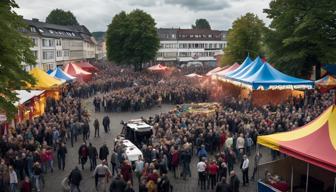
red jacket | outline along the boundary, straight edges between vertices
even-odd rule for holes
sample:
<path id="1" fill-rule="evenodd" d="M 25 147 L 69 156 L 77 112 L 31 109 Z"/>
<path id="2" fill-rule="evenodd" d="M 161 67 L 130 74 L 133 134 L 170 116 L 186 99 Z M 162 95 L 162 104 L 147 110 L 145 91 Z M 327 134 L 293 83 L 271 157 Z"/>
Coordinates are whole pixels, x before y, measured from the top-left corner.
<path id="1" fill-rule="evenodd" d="M 208 167 L 208 171 L 210 175 L 216 175 L 219 169 L 219 168 L 215 163 L 211 163 Z"/>

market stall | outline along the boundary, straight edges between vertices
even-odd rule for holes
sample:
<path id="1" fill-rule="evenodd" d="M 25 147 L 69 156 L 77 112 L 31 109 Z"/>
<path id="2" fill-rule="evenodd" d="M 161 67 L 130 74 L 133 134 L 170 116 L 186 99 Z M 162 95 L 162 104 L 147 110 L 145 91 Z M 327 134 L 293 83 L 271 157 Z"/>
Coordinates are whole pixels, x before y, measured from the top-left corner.
<path id="1" fill-rule="evenodd" d="M 92 73 L 89 72 L 84 70 L 75 64 L 74 63 L 70 63 L 65 66 L 64 72 L 72 76 L 77 78 L 78 81 L 81 81 L 86 82 L 92 79 Z"/>
<path id="2" fill-rule="evenodd" d="M 274 104 L 278 104 L 286 100 L 291 97 L 303 97 L 304 93 L 303 90 L 310 89 L 314 89 L 314 83 L 313 81 L 296 78 L 285 74 L 277 70 L 269 64 L 267 62 L 263 62 L 258 56 L 254 61 L 249 63 L 250 58 L 247 58 L 241 66 L 234 71 L 226 74 L 220 77 L 219 79 L 224 82 L 229 83 L 236 86 L 241 88 L 240 96 L 244 98 L 250 98 L 255 105 Z"/>
<path id="3" fill-rule="evenodd" d="M 237 63 L 234 63 L 234 64 L 230 66 L 225 69 L 218 72 L 215 72 L 214 74 L 217 78 L 219 75 L 219 77 L 235 70 L 239 68 L 241 66 Z"/>
<path id="4" fill-rule="evenodd" d="M 293 175 L 296 175 L 301 178 L 305 176 L 305 191 L 322 191 L 333 188 L 335 192 L 336 182 L 336 106 L 332 105 L 314 120 L 306 125 L 298 128 L 291 131 L 262 136 L 258 136 L 257 142 L 259 144 L 276 151 L 283 153 L 295 159 L 299 160 L 305 164 L 304 168 L 299 169 L 299 163 L 286 163 L 293 166 L 291 173 L 291 192 L 297 184 Z M 328 175 L 328 177 L 317 177 L 320 175 Z"/>
<path id="5" fill-rule="evenodd" d="M 95 73 L 93 72 L 98 72 L 99 70 L 99 69 L 88 62 L 86 61 L 79 61 L 81 62 L 75 63 L 75 64 L 84 70 L 88 72 Z"/>
<path id="6" fill-rule="evenodd" d="M 335 89 L 336 87 L 336 80 L 333 76 L 329 75 L 328 75 L 324 77 L 319 80 L 315 81 L 315 84 L 318 89 L 322 92 L 326 92 L 330 90 L 331 89 Z"/>
<path id="7" fill-rule="evenodd" d="M 206 73 L 206 76 L 211 76 L 216 73 L 225 69 L 229 67 L 227 66 L 223 67 L 217 67 L 213 69 Z"/>
<path id="8" fill-rule="evenodd" d="M 33 76 L 36 81 L 35 85 L 28 84 L 27 87 L 28 89 L 32 90 L 36 89 L 41 90 L 46 90 L 57 89 L 61 84 L 62 86 L 63 82 L 49 75 L 45 72 L 42 70 L 38 68 L 33 68 L 29 73 Z"/>
<path id="9" fill-rule="evenodd" d="M 55 70 L 48 72 L 49 75 L 58 79 L 62 81 L 63 82 L 70 82 L 76 79 L 76 77 L 74 77 L 64 72 L 61 68 L 57 67 Z"/>
<path id="10" fill-rule="evenodd" d="M 212 114 L 219 110 L 220 106 L 219 103 L 214 102 L 212 103 L 196 103 L 186 104 L 178 105 L 175 110 L 179 113 L 190 113 L 207 114 Z"/>
<path id="11" fill-rule="evenodd" d="M 42 115 L 44 113 L 46 101 L 46 91 L 44 90 L 32 90 L 28 91 L 24 90 L 17 90 L 15 91 L 19 100 L 14 104 L 18 107 L 18 114 L 16 118 L 16 122 L 21 122 L 25 120 L 31 119 L 34 117 Z"/>

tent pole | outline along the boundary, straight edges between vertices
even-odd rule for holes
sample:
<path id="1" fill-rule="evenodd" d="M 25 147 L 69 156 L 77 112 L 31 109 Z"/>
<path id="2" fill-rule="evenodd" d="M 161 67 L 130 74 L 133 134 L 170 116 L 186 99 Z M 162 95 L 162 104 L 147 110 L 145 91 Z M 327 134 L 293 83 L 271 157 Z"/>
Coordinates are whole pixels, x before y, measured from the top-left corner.
<path id="1" fill-rule="evenodd" d="M 293 192 L 293 184 L 294 170 L 293 165 L 291 165 L 291 190 L 289 191 Z"/>
<path id="2" fill-rule="evenodd" d="M 307 174 L 306 179 L 306 190 L 304 191 L 308 192 L 308 187 L 309 177 L 309 173 L 310 165 L 311 164 L 307 163 L 307 171 L 306 176 Z"/>

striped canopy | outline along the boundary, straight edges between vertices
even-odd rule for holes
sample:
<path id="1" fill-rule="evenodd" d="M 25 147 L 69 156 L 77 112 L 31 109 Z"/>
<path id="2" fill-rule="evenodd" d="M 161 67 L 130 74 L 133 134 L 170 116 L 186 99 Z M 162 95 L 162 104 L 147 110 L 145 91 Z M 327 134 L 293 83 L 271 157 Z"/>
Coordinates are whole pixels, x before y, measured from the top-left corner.
<path id="1" fill-rule="evenodd" d="M 315 165 L 336 173 L 336 106 L 332 105 L 326 110 L 317 118 L 308 124 L 304 126 L 291 131 L 263 136 L 258 136 L 258 143 L 271 149 L 279 151 L 293 157 L 301 160 Z"/>
<path id="2" fill-rule="evenodd" d="M 316 81 L 315 84 L 319 86 L 336 86 L 336 79 L 333 77 L 329 75 L 328 75 L 324 77 L 323 78 Z"/>

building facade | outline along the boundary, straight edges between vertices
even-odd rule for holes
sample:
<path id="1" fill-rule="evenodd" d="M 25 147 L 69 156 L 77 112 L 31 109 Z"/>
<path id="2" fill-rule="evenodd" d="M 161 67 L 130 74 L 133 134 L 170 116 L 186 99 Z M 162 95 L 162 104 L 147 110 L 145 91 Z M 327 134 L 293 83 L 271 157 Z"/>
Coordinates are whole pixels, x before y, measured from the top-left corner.
<path id="1" fill-rule="evenodd" d="M 216 65 L 216 55 L 220 54 L 226 45 L 226 31 L 213 30 L 201 29 L 187 29 L 165 28 L 158 28 L 158 35 L 160 39 L 160 48 L 157 54 L 156 63 L 175 64 L 186 64 L 190 62 L 200 62 L 204 64 L 212 65 Z"/>
<path id="2" fill-rule="evenodd" d="M 36 19 L 26 20 L 25 21 L 28 27 L 28 28 L 21 30 L 24 34 L 32 39 L 33 45 L 31 49 L 36 57 L 36 66 L 46 71 L 50 69 L 54 69 L 58 66 L 62 66 L 68 63 L 83 60 L 94 60 L 96 57 L 97 44 L 94 38 L 86 27 L 82 25 L 80 26 L 64 26 L 52 24 L 45 23 L 40 21 Z M 30 70 L 32 66 L 25 65 L 26 70 Z"/>

